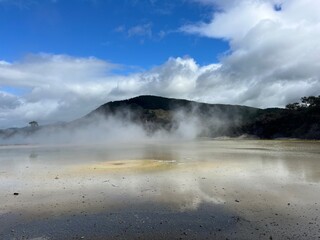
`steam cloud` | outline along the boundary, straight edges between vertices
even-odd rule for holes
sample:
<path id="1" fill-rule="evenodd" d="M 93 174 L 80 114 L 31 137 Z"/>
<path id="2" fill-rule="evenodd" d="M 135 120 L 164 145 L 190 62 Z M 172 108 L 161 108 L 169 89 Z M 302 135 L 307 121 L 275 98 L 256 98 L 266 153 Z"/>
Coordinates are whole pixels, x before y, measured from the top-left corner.
<path id="1" fill-rule="evenodd" d="M 193 103 L 185 106 L 173 106 L 171 111 L 154 110 L 159 112 L 149 112 L 146 114 L 157 114 L 156 120 L 150 119 L 138 110 L 132 110 L 128 107 L 119 107 L 115 112 L 111 112 L 108 108 L 104 108 L 103 111 L 97 110 L 80 119 L 67 123 L 35 127 L 27 127 L 20 129 L 5 130 L 4 134 L 0 135 L 0 144 L 72 144 L 88 145 L 93 144 L 110 144 L 143 143 L 165 141 L 185 141 L 192 140 L 199 137 L 219 137 L 233 133 L 232 129 L 241 125 L 243 114 L 239 113 L 237 108 L 223 109 L 218 106 L 207 107 Z"/>
<path id="2" fill-rule="evenodd" d="M 0 144 L 34 144 L 39 145 L 46 144 L 53 145 L 68 144 L 72 145 L 77 144 L 83 145 L 98 144 L 107 144 L 148 143 L 156 141 L 187 140 L 195 139 L 202 132 L 202 128 L 197 118 L 179 110 L 173 117 L 173 121 L 176 125 L 171 129 L 158 128 L 153 131 L 148 131 L 142 123 L 135 122 L 130 119 L 130 112 L 126 118 L 121 115 L 104 116 L 100 114 L 96 114 L 93 116 L 80 122 L 76 122 L 65 125 L 52 125 L 41 127 L 34 129 L 30 127 L 25 128 L 25 131 L 16 133 L 9 137 L 0 138 Z"/>

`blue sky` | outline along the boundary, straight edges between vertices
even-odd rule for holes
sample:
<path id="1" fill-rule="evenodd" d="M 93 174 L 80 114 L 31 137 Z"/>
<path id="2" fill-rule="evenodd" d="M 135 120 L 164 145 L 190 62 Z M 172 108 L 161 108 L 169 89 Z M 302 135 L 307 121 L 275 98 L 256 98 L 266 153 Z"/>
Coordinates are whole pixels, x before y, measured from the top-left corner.
<path id="1" fill-rule="evenodd" d="M 138 1 L 132 0 L 58 0 L 54 1 L 48 0 L 2 0 L 0 7 L 0 30 L 1 42 L 0 57 L 9 61 L 15 61 L 21 59 L 27 54 L 40 52 L 65 54 L 80 57 L 87 57 L 92 56 L 123 65 L 146 69 L 164 62 L 170 57 L 191 56 L 200 64 L 207 64 L 218 61 L 219 56 L 229 49 L 226 41 L 182 33 L 179 29 L 182 25 L 199 21 L 211 19 L 212 7 L 185 0 L 142 0 Z"/>
<path id="2" fill-rule="evenodd" d="M 36 120 L 43 124 L 61 121 L 71 121 L 84 115 L 108 101 L 125 99 L 145 94 L 157 95 L 213 103 L 236 104 L 265 108 L 270 107 L 283 107 L 288 103 L 298 101 L 301 97 L 320 94 L 319 42 L 320 36 L 320 1 L 310 0 L 0 0 L 0 128 L 23 126 L 30 121 Z"/>

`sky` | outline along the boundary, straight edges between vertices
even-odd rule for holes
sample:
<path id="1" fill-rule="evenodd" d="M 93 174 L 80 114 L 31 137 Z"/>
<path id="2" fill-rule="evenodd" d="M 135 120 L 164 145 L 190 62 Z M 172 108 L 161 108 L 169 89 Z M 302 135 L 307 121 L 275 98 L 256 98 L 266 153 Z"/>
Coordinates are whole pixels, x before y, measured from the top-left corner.
<path id="1" fill-rule="evenodd" d="M 0 0 L 0 128 L 27 126 L 29 121 L 35 120 L 42 124 L 73 120 L 83 116 L 100 105 L 109 101 L 125 99 L 139 95 L 148 94 L 179 98 L 211 103 L 237 104 L 264 108 L 269 107 L 282 107 L 291 102 L 297 101 L 303 96 L 320 95 L 320 0 L 117 0 Z"/>

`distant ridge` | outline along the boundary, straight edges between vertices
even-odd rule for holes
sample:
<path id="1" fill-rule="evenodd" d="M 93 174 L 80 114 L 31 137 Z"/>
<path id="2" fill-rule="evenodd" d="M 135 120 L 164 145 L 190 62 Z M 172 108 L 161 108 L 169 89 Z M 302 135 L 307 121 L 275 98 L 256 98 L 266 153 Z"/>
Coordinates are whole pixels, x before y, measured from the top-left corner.
<path id="1" fill-rule="evenodd" d="M 163 97 L 159 96 L 147 95 L 142 95 L 136 97 L 125 100 L 116 101 L 112 101 L 102 105 L 87 115 L 90 115 L 97 112 L 103 112 L 107 113 L 116 111 L 122 108 L 127 108 L 133 110 L 141 109 L 148 110 L 155 110 L 174 111 L 178 109 L 190 110 L 196 108 L 200 108 L 204 110 L 214 109 L 222 111 L 231 110 L 238 110 L 240 109 L 250 111 L 256 111 L 260 109 L 252 107 L 238 105 L 220 104 L 214 104 L 204 103 L 182 99 L 170 98 Z"/>
<path id="2" fill-rule="evenodd" d="M 239 105 L 221 104 L 212 104 L 193 101 L 189 100 L 173 98 L 168 98 L 159 96 L 151 95 L 139 95 L 141 96 L 134 97 L 126 100 L 114 101 L 104 104 L 100 107 L 107 105 L 120 103 L 121 104 L 128 104 L 126 105 L 134 104 L 138 105 L 145 109 L 158 109 L 169 110 L 173 107 L 177 105 L 182 106 L 186 106 L 190 104 L 204 105 L 213 106 L 211 105 L 220 106 L 236 106 L 250 108 L 254 108 L 252 107 L 243 106 Z"/>

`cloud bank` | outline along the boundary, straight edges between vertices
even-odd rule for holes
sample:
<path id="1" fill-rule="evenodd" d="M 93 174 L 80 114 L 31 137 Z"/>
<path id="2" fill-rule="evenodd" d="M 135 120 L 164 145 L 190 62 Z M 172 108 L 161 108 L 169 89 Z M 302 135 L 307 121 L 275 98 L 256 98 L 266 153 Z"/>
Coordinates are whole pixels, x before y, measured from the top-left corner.
<path id="1" fill-rule="evenodd" d="M 31 55 L 17 62 L 0 61 L 0 128 L 27 125 L 28 121 L 36 120 L 43 124 L 61 121 L 69 121 L 82 116 L 107 101 L 132 97 L 142 94 L 151 94 L 169 97 L 184 98 L 205 102 L 238 104 L 262 107 L 283 106 L 306 95 L 320 95 L 320 49 L 319 45 L 320 33 L 320 2 L 312 0 L 237 0 L 196 0 L 201 4 L 212 5 L 212 16 L 211 21 L 182 26 L 180 30 L 185 34 L 192 34 L 210 38 L 224 39 L 230 46 L 230 51 L 221 57 L 220 62 L 201 66 L 192 58 L 170 58 L 163 64 L 147 70 L 129 74 L 117 74 L 118 65 L 95 58 L 81 58 L 64 55 L 44 54 Z"/>
<path id="2" fill-rule="evenodd" d="M 230 0 L 225 1 L 219 0 L 197 0 L 203 4 L 208 4 L 220 9 L 214 12 L 210 21 L 183 26 L 181 30 L 187 33 L 213 38 L 222 38 L 229 42 L 230 52 L 220 60 L 221 68 L 204 81 L 206 85 L 211 85 L 204 95 L 208 95 L 213 90 L 229 88 L 237 90 L 235 98 L 230 101 L 253 106 L 282 106 L 289 102 L 296 100 L 301 96 L 319 94 L 320 92 L 319 46 L 318 42 L 320 38 L 320 2 L 309 0 L 242 0 L 238 1 Z M 212 82 L 216 82 L 219 87 L 213 88 Z"/>

